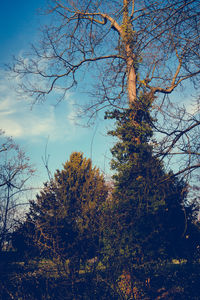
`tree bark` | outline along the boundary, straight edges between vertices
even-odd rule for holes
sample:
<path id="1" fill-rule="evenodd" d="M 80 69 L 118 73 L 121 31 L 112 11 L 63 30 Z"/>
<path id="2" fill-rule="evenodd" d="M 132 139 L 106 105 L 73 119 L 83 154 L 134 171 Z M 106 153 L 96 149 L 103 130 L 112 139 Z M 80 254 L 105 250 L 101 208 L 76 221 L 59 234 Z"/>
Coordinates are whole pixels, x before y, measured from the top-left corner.
<path id="1" fill-rule="evenodd" d="M 127 83 L 128 99 L 130 108 L 134 103 L 135 103 L 137 95 L 136 92 L 136 72 L 134 66 L 134 60 L 133 56 L 131 52 L 132 52 L 129 43 L 126 47 L 127 53 Z"/>
<path id="2" fill-rule="evenodd" d="M 133 50 L 131 45 L 133 41 L 132 42 L 133 37 L 133 33 L 131 21 L 129 15 L 128 8 L 129 0 L 124 0 L 123 3 L 123 18 L 122 29 L 123 27 L 122 35 L 121 37 L 124 43 L 126 56 L 127 71 L 126 69 L 127 75 L 127 84 L 128 100 L 130 108 L 135 102 L 136 98 L 136 73 L 135 69 L 134 64 L 135 55 L 133 54 Z M 134 12 L 133 9 L 132 7 L 132 11 L 131 16 Z"/>

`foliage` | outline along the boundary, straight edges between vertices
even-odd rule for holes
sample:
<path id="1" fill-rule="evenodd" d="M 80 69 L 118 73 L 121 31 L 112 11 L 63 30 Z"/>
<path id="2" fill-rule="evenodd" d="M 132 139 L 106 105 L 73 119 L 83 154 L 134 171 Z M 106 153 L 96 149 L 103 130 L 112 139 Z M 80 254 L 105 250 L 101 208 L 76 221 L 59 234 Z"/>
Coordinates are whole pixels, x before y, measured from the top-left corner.
<path id="1" fill-rule="evenodd" d="M 40 253 L 40 250 L 37 244 L 35 243 L 34 239 L 35 229 L 36 231 L 35 225 L 31 220 L 29 216 L 27 215 L 25 220 L 19 223 L 18 224 L 12 234 L 12 246 L 15 251 L 16 251 L 18 258 L 20 258 L 24 260 L 22 261 L 27 261 L 34 257 L 39 257 Z"/>
<path id="2" fill-rule="evenodd" d="M 134 285 L 135 282 L 140 285 L 140 289 L 144 290 L 146 284 L 146 280 L 157 275 L 155 270 L 159 264 L 164 265 L 169 261 L 175 258 L 190 261 L 199 257 L 199 253 L 200 233 L 199 229 L 195 224 L 193 206 L 187 203 L 187 185 L 181 180 L 174 176 L 172 172 L 167 173 L 161 161 L 153 155 L 153 148 L 151 144 L 152 131 L 151 129 L 153 121 L 150 116 L 150 111 L 151 107 L 148 99 L 143 96 L 138 101 L 136 106 L 121 112 L 116 110 L 111 113 L 107 113 L 107 117 L 116 119 L 117 123 L 116 130 L 111 131 L 110 134 L 118 137 L 119 140 L 112 149 L 113 158 L 112 163 L 112 168 L 117 171 L 114 177 L 113 203 L 108 214 L 114 216 L 107 223 L 104 229 L 104 262 L 108 269 L 112 269 L 116 281 L 119 280 L 123 286 L 122 275 L 127 282 L 127 277 L 131 281 L 125 284 L 129 287 L 132 286 L 132 291 L 139 287 Z"/>
<path id="3" fill-rule="evenodd" d="M 70 160 L 65 163 L 61 171 L 57 170 L 52 180 L 45 184 L 36 201 L 32 201 L 30 209 L 25 222 L 20 225 L 13 235 L 13 245 L 20 255 L 7 255 L 7 259 L 0 260 L 0 266 L 2 270 L 0 296 L 9 299 L 15 298 L 24 299 L 156 299 L 164 298 L 177 299 L 196 299 L 197 294 L 199 267 L 199 250 L 200 232 L 194 221 L 194 207 L 187 202 L 187 185 L 171 173 L 166 172 L 161 161 L 153 155 L 153 148 L 151 144 L 152 132 L 151 128 L 153 120 L 150 116 L 151 103 L 144 97 L 139 99 L 137 109 L 133 107 L 122 112 L 116 110 L 111 113 L 107 113 L 107 118 L 115 118 L 117 122 L 116 129 L 110 132 L 113 136 L 117 136 L 119 140 L 112 150 L 113 155 L 112 168 L 117 171 L 114 177 L 114 187 L 111 194 L 107 197 L 108 191 L 103 178 L 98 169 L 92 167 L 91 160 L 84 158 L 82 153 L 72 153 Z M 188 285 L 188 278 L 193 283 Z"/>
<path id="4" fill-rule="evenodd" d="M 30 218 L 36 227 L 36 241 L 42 252 L 50 257 L 59 259 L 65 263 L 68 258 L 69 262 L 68 268 L 72 271 L 79 269 L 80 260 L 84 261 L 95 256 L 99 246 L 99 219 L 101 212 L 101 204 L 105 201 L 107 194 L 107 188 L 103 178 L 98 169 L 92 167 L 91 160 L 84 158 L 82 153 L 75 152 L 70 155 L 70 160 L 65 163 L 62 171 L 57 170 L 53 180 L 46 184 L 38 196 L 36 201 L 31 202 Z"/>
<path id="5" fill-rule="evenodd" d="M 49 299 L 54 300 L 89 299 L 93 300 L 104 299 L 116 299 L 117 295 L 106 285 L 106 282 L 96 280 L 92 273 L 84 273 L 79 276 L 79 280 L 75 282 L 73 287 L 70 278 L 67 278 L 65 272 L 58 272 L 57 268 L 53 262 L 49 260 L 38 261 L 32 260 L 28 264 L 24 264 L 23 261 L 11 263 L 7 261 L 4 265 L 0 262 L 1 271 L 0 292 L 0 299 L 4 299 L 8 300 L 15 299 L 28 300 Z"/>
<path id="6" fill-rule="evenodd" d="M 0 294 L 0 299 L 19 299 L 26 300 L 51 299 L 60 300 L 66 299 L 70 300 L 74 298 L 77 299 L 89 299 L 93 300 L 104 299 L 132 299 L 125 288 L 127 296 L 114 292 L 113 288 L 109 286 L 105 275 L 104 281 L 99 278 L 94 277 L 92 273 L 83 273 L 75 284 L 74 292 L 72 289 L 71 281 L 61 274 L 57 273 L 57 269 L 52 267 L 53 263 L 48 260 L 42 260 L 38 265 L 38 261 L 32 261 L 26 266 L 21 262 L 9 263 L 7 260 L 4 265 L 0 262 L 1 271 Z M 151 294 L 149 291 L 147 299 L 175 299 L 180 300 L 198 299 L 199 295 L 199 277 L 200 267 L 199 263 L 193 264 L 178 263 L 175 264 L 171 263 L 167 265 L 160 264 L 155 271 L 155 276 L 151 276 L 151 281 L 145 283 L 151 285 Z M 124 271 L 118 282 L 119 286 L 123 284 L 124 288 L 129 286 L 128 277 L 126 277 L 127 281 L 123 282 Z M 133 291 L 137 291 L 138 298 L 134 298 L 139 300 L 140 290 L 135 287 Z"/>

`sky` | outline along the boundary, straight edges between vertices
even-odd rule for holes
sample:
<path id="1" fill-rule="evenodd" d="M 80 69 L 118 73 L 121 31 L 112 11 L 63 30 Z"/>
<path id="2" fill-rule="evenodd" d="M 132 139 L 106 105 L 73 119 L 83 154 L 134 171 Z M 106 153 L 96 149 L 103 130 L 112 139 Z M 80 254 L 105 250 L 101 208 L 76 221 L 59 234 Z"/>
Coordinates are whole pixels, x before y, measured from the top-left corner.
<path id="1" fill-rule="evenodd" d="M 109 174 L 109 161 L 111 157 L 110 152 L 113 142 L 106 134 L 108 129 L 106 122 L 98 121 L 92 126 L 88 128 L 76 124 L 76 110 L 75 105 L 76 99 L 84 98 L 87 96 L 76 93 L 68 93 L 63 102 L 55 106 L 53 99 L 53 95 L 46 103 L 42 104 L 31 105 L 31 99 L 26 100 L 19 97 L 16 92 L 17 79 L 9 79 L 8 73 L 5 68 L 5 64 L 12 63 L 12 57 L 26 52 L 30 44 L 37 40 L 39 29 L 45 20 L 45 17 L 39 14 L 40 8 L 44 7 L 45 0 L 36 0 L 32 1 L 22 0 L 1 1 L 0 20 L 0 39 L 1 43 L 0 52 L 0 128 L 4 131 L 7 136 L 12 137 L 17 144 L 25 151 L 36 171 L 34 178 L 35 184 L 42 187 L 42 183 L 49 179 L 43 161 L 46 148 L 46 156 L 49 157 L 49 168 L 53 174 L 56 169 L 60 169 L 73 151 L 82 151 L 87 158 L 92 158 L 93 164 L 100 168 L 104 173 Z"/>

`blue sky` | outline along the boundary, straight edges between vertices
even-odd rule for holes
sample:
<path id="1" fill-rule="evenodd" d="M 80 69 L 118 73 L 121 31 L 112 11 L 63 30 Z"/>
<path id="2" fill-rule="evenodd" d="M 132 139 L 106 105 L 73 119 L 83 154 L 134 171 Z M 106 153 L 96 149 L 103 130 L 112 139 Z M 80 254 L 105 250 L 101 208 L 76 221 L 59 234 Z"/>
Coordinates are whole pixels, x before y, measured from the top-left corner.
<path id="1" fill-rule="evenodd" d="M 16 79 L 10 80 L 6 71 L 5 72 L 4 64 L 12 62 L 12 56 L 26 52 L 30 43 L 37 40 L 38 30 L 44 19 L 37 12 L 39 8 L 43 7 L 45 0 L 36 0 L 32 1 L 22 0 L 11 0 L 7 1 L 2 1 L 0 13 L 0 38 L 1 42 L 0 53 L 0 128 L 4 130 L 7 135 L 12 137 L 24 150 L 30 158 L 32 163 L 37 171 L 34 179 L 37 184 L 42 186 L 42 182 L 47 181 L 47 175 L 42 160 L 44 156 L 46 143 L 47 145 L 47 153 L 49 156 L 49 167 L 53 174 L 56 169 L 62 168 L 62 164 L 68 159 L 70 154 L 74 151 L 82 151 L 86 157 L 92 157 L 93 163 L 108 175 L 109 171 L 109 159 L 111 156 L 109 150 L 113 144 L 111 138 L 106 136 L 108 123 L 99 121 L 93 126 L 89 128 L 77 126 L 75 117 L 76 111 L 74 104 L 78 98 L 87 96 L 76 93 L 69 93 L 64 101 L 55 107 L 53 100 L 53 94 L 47 103 L 34 105 L 31 110 L 31 99 L 27 100 L 19 98 L 15 91 L 16 83 Z"/>

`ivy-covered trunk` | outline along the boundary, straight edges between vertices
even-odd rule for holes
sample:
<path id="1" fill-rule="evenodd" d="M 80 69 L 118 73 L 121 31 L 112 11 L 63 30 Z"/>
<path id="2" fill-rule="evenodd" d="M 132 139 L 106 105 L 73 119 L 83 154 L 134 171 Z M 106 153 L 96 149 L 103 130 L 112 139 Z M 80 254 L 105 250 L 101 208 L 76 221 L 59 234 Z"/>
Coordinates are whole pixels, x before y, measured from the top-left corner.
<path id="1" fill-rule="evenodd" d="M 131 106 L 135 104 L 136 98 L 136 73 L 135 66 L 134 66 L 136 62 L 134 61 L 136 58 L 133 49 L 133 42 L 134 34 L 130 18 L 128 11 L 128 5 L 130 1 L 126 0 L 124 0 L 123 17 L 123 22 L 121 28 L 122 28 L 121 37 L 125 49 L 126 61 L 127 68 L 126 72 L 127 80 L 127 90 L 128 94 L 129 106 Z"/>

